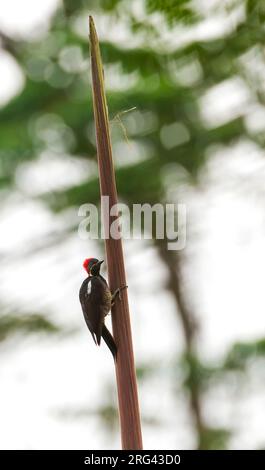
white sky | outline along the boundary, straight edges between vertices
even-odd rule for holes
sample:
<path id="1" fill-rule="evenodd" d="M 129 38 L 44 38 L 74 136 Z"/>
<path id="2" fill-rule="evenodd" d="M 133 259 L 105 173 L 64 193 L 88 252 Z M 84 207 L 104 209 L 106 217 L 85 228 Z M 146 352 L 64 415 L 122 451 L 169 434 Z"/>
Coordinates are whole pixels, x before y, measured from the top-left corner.
<path id="1" fill-rule="evenodd" d="M 0 371 L 1 390 L 0 411 L 0 448 L 96 448 L 119 447 L 119 440 L 108 441 L 99 428 L 95 417 L 82 420 L 61 420 L 55 415 L 59 408 L 92 406 L 97 403 L 104 392 L 105 381 L 114 379 L 112 360 L 106 348 L 96 349 L 85 328 L 78 300 L 78 290 L 84 276 L 81 267 L 82 260 L 90 254 L 99 255 L 98 247 L 92 243 L 88 254 L 88 244 L 75 235 L 57 248 L 22 261 L 14 259 L 0 272 L 1 297 L 28 308 L 46 309 L 55 320 L 80 329 L 80 333 L 63 340 L 27 339 L 21 341 L 11 340 L 2 360 Z M 234 341 L 254 339 L 265 335 L 264 310 L 265 304 L 263 282 L 265 275 L 264 218 L 264 191 L 265 161 L 256 148 L 243 143 L 226 153 L 220 150 L 209 162 L 198 189 L 180 188 L 182 203 L 186 201 L 193 243 L 187 245 L 185 255 L 189 261 L 185 274 L 192 297 L 191 302 L 202 323 L 200 353 L 206 360 L 219 359 Z M 162 381 L 160 376 L 140 388 L 140 401 L 145 413 L 154 413 L 159 407 L 164 418 L 164 427 L 155 429 L 144 425 L 145 448 L 188 448 L 193 446 L 193 438 L 189 431 L 190 425 L 181 399 L 172 401 L 167 366 L 175 353 L 182 350 L 182 339 L 169 334 L 177 328 L 172 300 L 161 287 L 164 270 L 151 246 L 135 241 L 127 241 L 125 245 L 130 300 L 136 357 L 139 362 L 157 359 L 165 375 Z M 265 427 L 261 410 L 265 409 L 265 398 L 259 387 L 242 398 L 226 396 L 224 388 L 209 400 L 206 416 L 215 423 L 239 426 L 231 445 L 236 448 L 251 448 L 263 443 Z M 47 228 L 60 230 L 64 223 L 60 220 L 55 220 L 43 205 L 31 202 L 18 193 L 9 200 L 1 217 L 1 250 L 10 254 L 20 247 L 22 251 L 44 235 Z M 0 0 L 0 27 L 13 34 L 28 35 L 42 24 L 58 2 L 52 0 L 40 2 L 13 0 L 6 2 Z M 23 84 L 23 79 L 15 64 L 6 53 L 0 53 L 1 88 L 0 102 L 5 103 Z M 224 96 L 233 97 L 230 110 L 238 115 L 238 102 L 244 101 L 248 106 L 248 97 L 239 83 L 234 81 L 223 87 L 217 118 L 225 121 L 227 111 Z M 202 101 L 203 117 L 209 124 L 214 117 L 210 100 L 216 101 L 216 90 L 212 90 Z M 139 263 L 145 264 L 148 275 L 138 270 Z"/>

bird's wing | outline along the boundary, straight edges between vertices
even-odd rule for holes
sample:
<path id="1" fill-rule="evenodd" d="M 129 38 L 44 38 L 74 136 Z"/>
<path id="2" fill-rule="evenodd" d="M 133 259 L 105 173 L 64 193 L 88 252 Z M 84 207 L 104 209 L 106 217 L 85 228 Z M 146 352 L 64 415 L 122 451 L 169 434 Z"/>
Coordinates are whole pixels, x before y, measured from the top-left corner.
<path id="1" fill-rule="evenodd" d="M 88 277 L 83 283 L 80 289 L 80 300 L 85 320 L 88 327 L 92 335 L 93 339 L 96 344 L 100 345 L 100 343 L 102 332 L 102 327 L 104 322 L 104 318 L 106 314 L 105 302 L 106 288 L 105 284 L 98 277 L 94 276 L 92 277 Z"/>

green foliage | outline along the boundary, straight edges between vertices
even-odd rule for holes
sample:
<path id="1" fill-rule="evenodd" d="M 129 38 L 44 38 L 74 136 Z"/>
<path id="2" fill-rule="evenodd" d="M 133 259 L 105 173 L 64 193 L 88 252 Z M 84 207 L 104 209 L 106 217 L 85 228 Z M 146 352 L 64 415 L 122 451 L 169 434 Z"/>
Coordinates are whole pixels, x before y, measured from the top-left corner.
<path id="1" fill-rule="evenodd" d="M 244 370 L 250 361 L 259 358 L 265 359 L 265 338 L 262 338 L 256 341 L 243 343 L 236 343 L 231 349 L 228 353 L 226 358 L 224 362 L 224 369 L 229 370 L 229 369 L 236 370 Z"/>
<path id="2" fill-rule="evenodd" d="M 205 428 L 201 430 L 200 438 L 199 449 L 204 450 L 223 450 L 227 448 L 228 441 L 231 435 L 231 433 L 229 430 L 220 428 L 212 428 L 208 427 L 210 428 Z"/>
<path id="3" fill-rule="evenodd" d="M 106 403 L 104 403 L 95 408 L 81 407 L 75 407 L 63 409 L 60 409 L 56 414 L 58 417 L 64 420 L 87 420 L 92 417 L 96 417 L 104 430 L 107 434 L 111 435 L 117 430 L 119 425 L 117 411 L 117 407 L 113 405 L 113 400 L 111 399 Z"/>
<path id="4" fill-rule="evenodd" d="M 261 25 L 261 22 L 264 20 L 265 16 L 265 6 L 263 0 L 248 0 L 247 3 L 246 8 L 246 12 L 248 17 L 252 22 L 254 18 L 258 21 L 258 25 Z"/>
<path id="5" fill-rule="evenodd" d="M 61 329 L 42 315 L 38 314 L 17 314 L 13 315 L 9 314 L 0 316 L 0 343 L 7 339 L 11 336 L 17 333 L 29 334 L 36 333 L 44 333 L 48 334 L 53 333 L 58 333 Z"/>
<path id="6" fill-rule="evenodd" d="M 195 354 L 184 354 L 179 362 L 174 367 L 179 368 L 185 372 L 183 384 L 187 390 L 190 390 L 196 386 L 200 393 L 205 391 L 214 384 L 223 383 L 231 372 L 235 374 L 239 373 L 242 378 L 241 372 L 247 370 L 248 366 L 252 364 L 254 360 L 261 359 L 265 360 L 265 338 L 261 338 L 251 342 L 242 342 L 234 344 L 222 360 L 216 363 L 204 364 Z"/>
<path id="7" fill-rule="evenodd" d="M 183 386 L 188 390 L 192 390 L 195 386 L 199 392 L 206 388 L 209 382 L 213 375 L 216 375 L 216 367 L 207 366 L 200 361 L 198 357 L 194 355 L 187 353 L 182 356 L 179 366 L 185 371 Z"/>
<path id="8" fill-rule="evenodd" d="M 263 41 L 262 24 L 250 33 L 247 16 L 246 22 L 240 23 L 235 31 L 223 38 L 204 41 L 194 41 L 189 44 L 170 50 L 146 46 L 146 44 L 132 48 L 106 41 L 101 45 L 106 74 L 108 78 L 108 67 L 119 65 L 122 74 L 136 74 L 133 83 L 124 91 L 112 91 L 108 93 L 109 108 L 111 117 L 122 110 L 136 106 L 139 116 L 144 116 L 146 112 L 152 113 L 153 124 L 144 130 L 132 117 L 125 119 L 129 141 L 132 137 L 136 143 L 149 147 L 159 165 L 158 172 L 152 172 L 158 179 L 160 171 L 167 162 L 176 162 L 183 166 L 194 177 L 204 163 L 209 146 L 213 144 L 227 145 L 245 136 L 254 140 L 259 145 L 263 145 L 255 135 L 249 136 L 242 117 L 212 128 L 205 126 L 200 117 L 200 98 L 210 87 L 232 77 L 241 76 L 245 82 L 245 73 L 239 62 L 240 57 L 248 50 Z M 39 138 L 35 125 L 42 116 L 51 114 L 59 117 L 71 134 L 71 145 L 67 147 L 67 139 L 61 138 L 61 143 L 67 152 L 80 157 L 94 159 L 96 151 L 94 143 L 86 129 L 93 129 L 93 117 L 91 96 L 89 90 L 87 67 L 78 66 L 78 59 L 71 55 L 64 56 L 72 46 L 79 48 L 84 61 L 88 59 L 88 46 L 87 39 L 75 33 L 71 26 L 71 15 L 75 16 L 78 12 L 78 4 L 65 1 L 70 17 L 61 22 L 62 15 L 55 15 L 50 30 L 44 38 L 32 44 L 22 43 L 17 50 L 17 55 L 26 73 L 26 83 L 23 91 L 0 112 L 1 160 L 0 176 L 3 185 L 11 182 L 20 163 L 29 159 L 38 158 L 40 151 L 50 147 L 50 141 Z M 177 145 L 166 146 L 161 139 L 161 133 L 166 126 L 176 122 L 181 123 L 187 128 L 188 140 Z M 153 2 L 147 2 L 146 6 L 150 11 L 160 11 L 168 21 L 168 15 L 172 15 L 176 23 L 180 19 L 174 9 L 192 8 L 190 2 Z M 122 199 L 130 199 L 130 191 L 126 192 L 127 184 L 119 189 Z M 145 199 L 145 186 L 139 181 L 139 198 Z M 107 10 L 115 7 L 115 2 L 103 3 L 100 7 Z M 157 193 L 151 196 L 158 200 L 161 196 L 161 183 L 157 187 Z M 79 186 L 80 197 L 74 198 L 78 204 L 83 198 L 82 184 Z M 127 173 L 129 181 L 134 177 L 134 170 L 132 166 Z M 127 124 L 128 120 L 133 124 L 133 132 Z M 49 128 L 52 132 L 54 124 L 52 120 Z M 135 21 L 130 16 L 132 29 Z M 194 80 L 190 85 L 189 80 L 195 74 Z M 129 3 L 123 2 L 127 8 L 129 14 Z M 257 10 L 252 6 L 251 15 Z M 143 31 L 147 26 L 144 22 L 142 26 Z M 62 57 L 68 57 L 66 63 Z M 142 35 L 141 28 L 137 34 Z M 77 194 L 78 188 L 72 190 Z M 122 140 L 121 134 L 118 140 Z"/>
<path id="9" fill-rule="evenodd" d="M 155 375 L 160 368 L 159 364 L 154 362 L 152 363 L 144 363 L 137 365 L 136 370 L 137 378 L 140 382 L 146 379 L 151 376 Z"/>
<path id="10" fill-rule="evenodd" d="M 148 13 L 160 12 L 163 13 L 166 19 L 170 26 L 172 26 L 177 23 L 192 23 L 198 20 L 198 15 L 196 15 L 192 7 L 192 0 L 146 0 L 146 5 Z"/>

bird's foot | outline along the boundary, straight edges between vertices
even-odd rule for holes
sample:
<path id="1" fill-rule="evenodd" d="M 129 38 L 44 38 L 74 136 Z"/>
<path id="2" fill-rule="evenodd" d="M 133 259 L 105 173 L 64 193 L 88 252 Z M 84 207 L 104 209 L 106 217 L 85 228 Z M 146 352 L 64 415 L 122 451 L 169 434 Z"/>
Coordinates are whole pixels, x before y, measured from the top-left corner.
<path id="1" fill-rule="evenodd" d="M 121 291 L 126 288 L 128 288 L 128 286 L 126 285 L 124 286 L 119 288 L 115 290 L 116 291 L 112 294 L 111 305 L 112 306 L 114 305 L 116 297 L 118 296 L 120 301 L 121 299 Z"/>

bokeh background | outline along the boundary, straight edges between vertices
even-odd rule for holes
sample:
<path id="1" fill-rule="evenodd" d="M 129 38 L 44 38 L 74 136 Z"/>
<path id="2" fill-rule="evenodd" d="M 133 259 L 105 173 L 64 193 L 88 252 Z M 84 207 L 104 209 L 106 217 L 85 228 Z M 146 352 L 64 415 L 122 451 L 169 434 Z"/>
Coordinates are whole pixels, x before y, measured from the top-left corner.
<path id="1" fill-rule="evenodd" d="M 85 275 L 81 263 L 87 256 L 104 257 L 103 242 L 81 240 L 78 235 L 78 207 L 85 202 L 98 203 L 99 195 L 90 77 L 88 37 L 88 15 L 93 14 L 101 42 L 119 195 L 122 202 L 179 202 L 187 205 L 187 246 L 180 252 L 167 251 L 165 240 L 126 240 L 124 244 L 145 448 L 259 449 L 265 447 L 265 331 L 264 312 L 265 246 L 264 182 L 265 174 L 265 65 L 264 32 L 265 6 L 263 0 L 105 0 L 39 0 L 0 0 L 0 69 L 1 77 L 0 150 L 1 216 L 0 275 L 0 448 L 5 449 L 104 449 L 120 447 L 113 361 L 107 347 L 95 348 L 84 322 L 78 299 L 78 289 Z"/>

